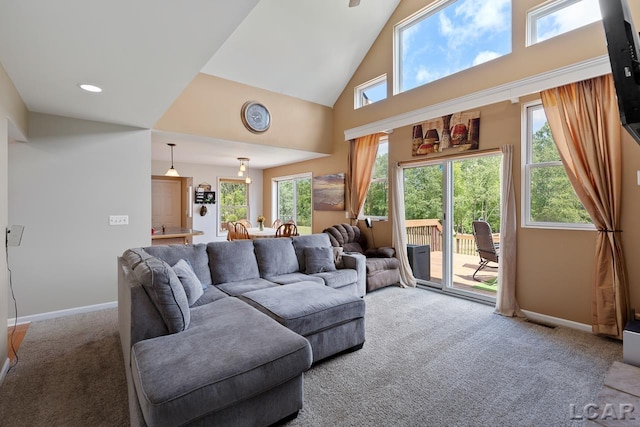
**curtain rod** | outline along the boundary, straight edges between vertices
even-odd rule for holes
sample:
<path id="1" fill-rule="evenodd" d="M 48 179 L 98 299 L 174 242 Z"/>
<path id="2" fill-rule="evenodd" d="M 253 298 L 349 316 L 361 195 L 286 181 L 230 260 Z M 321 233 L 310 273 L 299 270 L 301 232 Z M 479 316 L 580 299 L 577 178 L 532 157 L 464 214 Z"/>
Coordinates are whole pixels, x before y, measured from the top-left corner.
<path id="1" fill-rule="evenodd" d="M 418 159 L 414 159 L 402 161 L 397 161 L 397 166 L 401 166 L 417 164 L 424 163 L 434 162 L 441 159 L 449 159 L 453 158 L 458 159 L 478 156 L 486 154 L 495 153 L 501 153 L 501 148 L 491 148 L 493 149 L 476 150 L 472 150 L 454 153 L 452 154 L 442 154 L 424 157 Z"/>

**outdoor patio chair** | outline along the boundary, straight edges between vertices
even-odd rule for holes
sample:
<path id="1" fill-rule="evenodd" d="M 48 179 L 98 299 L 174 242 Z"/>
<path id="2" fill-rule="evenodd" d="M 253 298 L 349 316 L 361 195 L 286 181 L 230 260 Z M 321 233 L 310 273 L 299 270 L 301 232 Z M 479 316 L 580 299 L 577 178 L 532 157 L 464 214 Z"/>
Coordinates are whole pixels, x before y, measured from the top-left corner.
<path id="1" fill-rule="evenodd" d="M 478 254 L 480 258 L 480 265 L 473 274 L 473 280 L 481 281 L 474 276 L 484 267 L 497 268 L 496 266 L 487 265 L 491 262 L 498 263 L 499 259 L 499 249 L 498 245 L 494 243 L 490 225 L 485 221 L 481 220 L 472 221 L 472 228 Z"/>

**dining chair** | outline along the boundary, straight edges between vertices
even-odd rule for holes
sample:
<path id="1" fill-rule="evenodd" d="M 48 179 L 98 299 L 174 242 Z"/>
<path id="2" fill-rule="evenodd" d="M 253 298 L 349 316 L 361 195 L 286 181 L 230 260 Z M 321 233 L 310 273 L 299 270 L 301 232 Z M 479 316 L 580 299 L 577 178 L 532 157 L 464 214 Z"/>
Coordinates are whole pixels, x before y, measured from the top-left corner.
<path id="1" fill-rule="evenodd" d="M 227 221 L 225 227 L 227 231 L 227 239 L 228 241 L 235 240 L 235 223 L 230 221 L 228 223 Z"/>
<path id="2" fill-rule="evenodd" d="M 247 228 L 253 228 L 253 226 L 251 222 L 246 219 L 241 219 L 236 222 L 244 225 L 246 229 Z"/>
<path id="3" fill-rule="evenodd" d="M 295 224 L 291 223 L 285 223 L 278 227 L 275 234 L 275 237 L 282 237 L 299 236 L 298 232 L 297 227 Z"/>
<path id="4" fill-rule="evenodd" d="M 282 220 L 278 218 L 279 219 L 274 220 L 274 221 L 270 227 L 276 229 L 279 228 L 281 224 L 282 226 Z"/>
<path id="5" fill-rule="evenodd" d="M 241 222 L 237 222 L 235 225 L 235 240 L 250 239 L 250 237 L 246 226 Z"/>

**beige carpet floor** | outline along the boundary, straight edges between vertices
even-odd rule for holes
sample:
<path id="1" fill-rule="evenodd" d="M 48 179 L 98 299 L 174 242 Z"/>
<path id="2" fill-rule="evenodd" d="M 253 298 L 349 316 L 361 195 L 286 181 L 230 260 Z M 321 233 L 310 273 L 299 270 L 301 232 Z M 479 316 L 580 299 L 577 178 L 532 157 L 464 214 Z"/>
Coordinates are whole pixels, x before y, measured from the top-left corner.
<path id="1" fill-rule="evenodd" d="M 559 426 L 583 425 L 581 420 L 571 419 L 570 404 L 579 408 L 595 400 L 609 365 L 622 358 L 621 342 L 561 327 L 552 329 L 524 321 L 495 315 L 492 307 L 419 289 L 385 288 L 367 295 L 366 342 L 363 349 L 318 364 L 305 374 L 305 405 L 298 418 L 285 424 L 289 426 Z M 0 391 L 0 425 L 7 426 L 128 426 L 126 387 L 117 332 L 117 317 L 115 309 L 32 323 L 19 352 L 20 362 L 8 375 Z"/>

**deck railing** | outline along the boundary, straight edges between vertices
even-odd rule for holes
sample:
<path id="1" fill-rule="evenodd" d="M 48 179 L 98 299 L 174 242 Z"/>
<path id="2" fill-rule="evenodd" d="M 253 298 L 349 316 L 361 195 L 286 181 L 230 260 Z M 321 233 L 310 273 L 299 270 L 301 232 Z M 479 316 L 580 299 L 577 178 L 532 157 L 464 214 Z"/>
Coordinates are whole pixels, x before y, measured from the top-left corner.
<path id="1" fill-rule="evenodd" d="M 430 245 L 430 251 L 442 251 L 442 226 L 439 220 L 435 219 L 420 219 L 416 220 L 406 220 L 405 223 L 407 235 L 407 243 L 417 245 Z M 454 253 L 469 255 L 477 255 L 477 249 L 473 235 L 469 234 L 456 233 L 454 240 Z M 494 233 L 493 238 L 494 242 L 499 242 L 499 234 Z"/>

